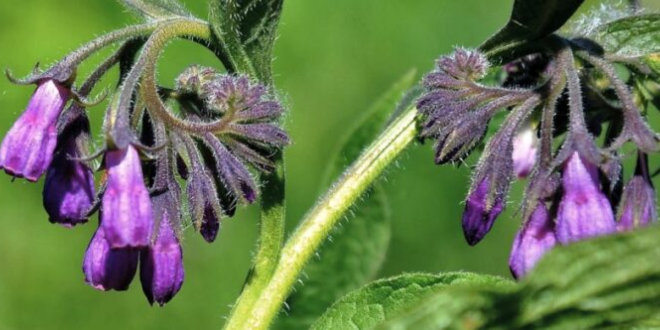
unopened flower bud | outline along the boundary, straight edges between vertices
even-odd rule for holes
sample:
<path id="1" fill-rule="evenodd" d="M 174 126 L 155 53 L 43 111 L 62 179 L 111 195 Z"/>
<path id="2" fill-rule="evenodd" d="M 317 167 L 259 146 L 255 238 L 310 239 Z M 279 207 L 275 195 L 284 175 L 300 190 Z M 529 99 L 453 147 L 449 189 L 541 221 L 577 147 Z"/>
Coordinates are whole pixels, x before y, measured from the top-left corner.
<path id="1" fill-rule="evenodd" d="M 464 234 L 469 245 L 473 246 L 480 242 L 491 229 L 496 219 L 503 210 L 504 206 L 502 201 L 497 200 L 489 207 L 488 197 L 490 188 L 488 179 L 484 179 L 468 197 L 463 215 L 462 222 Z"/>
<path id="2" fill-rule="evenodd" d="M 36 181 L 46 172 L 52 161 L 57 142 L 57 122 L 70 96 L 70 90 L 62 86 L 53 80 L 47 80 L 40 82 L 26 110 L 14 124 L 5 137 L 0 148 L 0 168 L 5 170 L 9 174 L 16 177 L 23 177 L 30 181 Z"/>
<path id="3" fill-rule="evenodd" d="M 529 128 L 518 133 L 513 140 L 513 151 L 512 156 L 513 160 L 514 174 L 519 178 L 525 178 L 530 174 L 534 167 L 536 162 L 537 149 L 538 145 L 538 139 L 534 130 Z"/>
<path id="4" fill-rule="evenodd" d="M 656 194 L 648 173 L 648 168 L 647 159 L 645 154 L 641 154 L 638 160 L 637 168 L 633 177 L 625 186 L 621 202 L 619 206 L 619 211 L 617 229 L 620 231 L 625 231 L 649 225 L 657 220 Z"/>

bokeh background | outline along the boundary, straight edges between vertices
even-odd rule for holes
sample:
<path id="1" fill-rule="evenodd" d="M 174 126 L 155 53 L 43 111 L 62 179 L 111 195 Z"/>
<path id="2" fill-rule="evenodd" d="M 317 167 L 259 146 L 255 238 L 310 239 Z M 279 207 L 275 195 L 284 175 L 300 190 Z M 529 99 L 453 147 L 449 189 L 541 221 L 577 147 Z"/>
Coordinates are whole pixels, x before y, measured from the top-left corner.
<path id="1" fill-rule="evenodd" d="M 341 136 L 370 104 L 396 80 L 413 67 L 424 73 L 431 69 L 435 58 L 457 46 L 475 47 L 506 22 L 513 0 L 332 0 L 286 0 L 276 51 L 275 67 L 277 86 L 286 96 L 290 110 L 286 122 L 295 143 L 287 151 L 289 229 L 293 229 L 298 221 L 319 196 L 324 169 Z M 96 224 L 95 218 L 88 225 L 69 230 L 49 224 L 41 205 L 41 183 L 31 184 L 1 174 L 0 182 L 0 330 L 75 329 L 171 329 L 182 328 L 219 329 L 245 278 L 256 236 L 257 206 L 243 208 L 235 218 L 225 220 L 218 241 L 210 246 L 192 231 L 186 231 L 185 248 L 186 282 L 177 297 L 164 308 L 150 307 L 143 295 L 138 281 L 125 293 L 95 291 L 84 284 L 81 269 L 83 254 Z M 433 166 L 431 149 L 427 146 L 412 146 L 389 173 L 386 184 L 395 220 L 391 246 L 381 277 L 412 271 L 436 272 L 464 270 L 508 276 L 507 260 L 512 238 L 519 224 L 514 205 L 503 215 L 487 238 L 475 248 L 468 247 L 463 238 L 460 225 L 461 205 L 469 180 L 469 169 Z M 0 1 L 0 66 L 10 68 L 18 75 L 26 74 L 36 62 L 51 63 L 91 38 L 137 21 L 113 0 L 24 0 L 20 1 Z M 159 68 L 162 83 L 170 86 L 176 74 L 192 63 L 218 65 L 210 53 L 190 42 L 176 41 L 168 49 Z M 15 86 L 0 78 L 0 136 L 4 135 L 26 104 L 34 88 Z M 206 3 L 202 0 L 187 0 L 185 5 L 200 17 L 206 17 Z M 104 105 L 90 110 L 94 126 L 98 129 Z M 517 183 L 512 193 L 513 203 L 519 201 L 522 184 Z M 646 0 L 648 5 L 660 10 L 660 0 Z M 589 0 L 584 8 L 596 6 L 600 1 Z M 92 65 L 85 65 L 81 72 L 88 72 Z M 95 57 L 90 63 L 97 63 L 103 57 Z"/>

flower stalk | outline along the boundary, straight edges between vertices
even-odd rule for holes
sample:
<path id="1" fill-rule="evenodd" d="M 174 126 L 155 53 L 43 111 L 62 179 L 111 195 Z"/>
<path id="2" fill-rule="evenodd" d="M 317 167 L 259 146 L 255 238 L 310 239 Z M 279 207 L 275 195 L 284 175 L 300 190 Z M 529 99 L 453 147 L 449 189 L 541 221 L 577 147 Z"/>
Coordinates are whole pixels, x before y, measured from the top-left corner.
<path id="1" fill-rule="evenodd" d="M 226 325 L 225 330 L 263 330 L 270 326 L 306 264 L 349 208 L 415 138 L 417 133 L 416 120 L 416 107 L 411 107 L 400 115 L 358 159 L 306 216 L 284 247 L 272 277 L 267 285 L 261 292 L 257 300 L 259 304 L 254 306 L 249 312 L 235 313 Z M 241 300 L 235 310 L 243 310 L 242 304 L 248 304 L 248 300 Z"/>

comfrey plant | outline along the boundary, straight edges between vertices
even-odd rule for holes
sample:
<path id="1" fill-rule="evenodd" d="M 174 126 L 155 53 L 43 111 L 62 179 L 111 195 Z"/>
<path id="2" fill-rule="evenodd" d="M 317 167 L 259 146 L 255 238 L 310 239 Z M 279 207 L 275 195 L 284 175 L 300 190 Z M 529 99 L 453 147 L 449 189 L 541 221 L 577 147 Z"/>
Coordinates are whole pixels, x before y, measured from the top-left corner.
<path id="1" fill-rule="evenodd" d="M 26 109 L 0 145 L 0 167 L 13 176 L 35 182 L 45 175 L 43 202 L 51 222 L 72 228 L 98 213 L 99 224 L 82 261 L 86 283 L 99 290 L 127 290 L 139 269 L 141 286 L 149 303 L 167 304 L 181 289 L 184 281 L 182 236 L 188 220 L 207 242 L 215 241 L 223 219 L 234 216 L 238 206 L 261 202 L 260 237 L 247 280 L 224 329 L 580 329 L 660 328 L 660 228 L 650 228 L 657 220 L 656 197 L 648 158 L 660 149 L 660 137 L 647 122 L 648 115 L 660 106 L 660 14 L 644 11 L 636 0 L 628 6 L 608 7 L 607 15 L 587 14 L 565 32 L 558 32 L 582 4 L 581 0 L 543 1 L 515 0 L 510 23 L 476 49 L 459 48 L 438 60 L 435 69 L 416 87 L 412 73 L 396 84 L 363 118 L 345 141 L 327 173 L 339 177 L 286 241 L 283 149 L 292 142 L 281 124 L 285 110 L 271 76 L 272 49 L 283 0 L 210 0 L 210 21 L 195 18 L 174 0 L 121 0 L 144 18 L 144 23 L 115 31 L 92 41 L 45 70 L 37 69 L 26 79 L 8 78 L 17 83 L 38 85 Z M 513 180 L 528 180 L 519 211 L 523 223 L 513 242 L 509 265 L 518 282 L 473 273 L 407 274 L 366 284 L 379 271 L 388 242 L 389 211 L 386 192 L 376 180 L 415 140 L 434 140 L 435 163 L 470 163 L 472 154 L 479 154 L 465 203 L 462 225 L 467 243 L 474 246 L 484 238 L 508 205 L 508 191 Z M 191 66 L 178 76 L 174 89 L 161 86 L 156 79 L 157 62 L 166 44 L 174 38 L 185 38 L 210 49 L 218 57 L 218 67 Z M 106 95 L 90 97 L 96 84 L 116 65 L 120 72 L 117 88 L 109 93 L 100 142 L 94 143 L 86 110 L 99 104 Z M 78 83 L 78 66 L 97 51 L 115 45 L 117 49 L 85 80 Z M 631 160 L 637 163 L 631 175 L 624 168 Z M 293 290 L 304 271 L 304 286 Z M 346 224 L 337 225 L 348 212 Z M 331 234 L 334 242 L 322 245 Z"/>

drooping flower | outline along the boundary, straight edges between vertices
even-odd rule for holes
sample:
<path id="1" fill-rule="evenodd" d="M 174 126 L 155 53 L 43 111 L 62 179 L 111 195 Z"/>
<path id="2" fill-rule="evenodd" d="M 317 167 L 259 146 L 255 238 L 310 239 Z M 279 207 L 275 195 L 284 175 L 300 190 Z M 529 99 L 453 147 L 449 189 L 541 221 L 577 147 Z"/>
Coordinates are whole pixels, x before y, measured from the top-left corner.
<path id="1" fill-rule="evenodd" d="M 557 243 L 554 231 L 555 225 L 544 203 L 540 203 L 532 214 L 529 220 L 517 234 L 514 241 L 509 261 L 510 269 L 514 277 L 518 279 L 523 277 L 532 269 L 545 253 L 552 249 Z"/>
<path id="2" fill-rule="evenodd" d="M 152 231 L 153 221 L 151 200 L 144 181 L 140 159 L 137 151 L 134 147 L 129 145 L 126 149 L 107 151 L 105 158 L 105 164 L 107 168 L 107 187 L 102 198 L 102 225 L 105 230 L 107 239 L 113 248 L 122 248 L 126 247 L 141 248 L 148 247 Z"/>
<path id="3" fill-rule="evenodd" d="M 488 179 L 484 179 L 477 187 L 477 189 L 469 195 L 466 204 L 462 219 L 462 223 L 464 235 L 468 243 L 473 246 L 480 242 L 491 229 L 496 219 L 501 213 L 504 207 L 503 202 L 498 200 L 494 201 L 489 208 L 488 196 L 490 187 Z"/>
<path id="4" fill-rule="evenodd" d="M 128 289 L 131 282 L 136 273 L 139 256 L 139 251 L 127 248 L 119 249 L 113 249 L 107 240 L 105 231 L 103 226 L 99 226 L 91 240 L 84 257 L 83 268 L 86 283 L 98 290 L 106 291 L 111 290 L 123 291 Z"/>
<path id="5" fill-rule="evenodd" d="M 140 276 L 143 290 L 150 304 L 157 302 L 161 307 L 172 299 L 181 288 L 184 280 L 183 255 L 182 248 L 169 220 L 166 211 L 161 218 L 156 240 L 147 250 L 142 252 L 141 258 Z"/>
<path id="6" fill-rule="evenodd" d="M 76 143 L 74 138 L 69 138 L 65 143 L 64 148 L 57 153 L 54 160 L 47 173 L 43 193 L 43 200 L 44 206 L 49 216 L 50 222 L 60 224 L 66 227 L 74 226 L 78 224 L 87 222 L 88 213 L 92 207 L 95 197 L 95 192 L 93 172 L 82 162 L 78 161 L 72 158 L 79 156 Z"/>
<path id="7" fill-rule="evenodd" d="M 638 160 L 637 167 L 634 175 L 624 188 L 622 199 L 619 206 L 619 210 L 617 228 L 620 231 L 625 231 L 640 227 L 646 226 L 657 221 L 657 215 L 656 194 L 652 183 L 649 177 L 647 159 L 645 154 L 641 154 Z"/>
<path id="8" fill-rule="evenodd" d="M 538 139 L 534 130 L 530 128 L 523 130 L 516 135 L 513 140 L 513 151 L 512 156 L 513 160 L 514 174 L 519 178 L 524 178 L 528 176 L 533 169 L 536 162 Z"/>
<path id="9" fill-rule="evenodd" d="M 30 181 L 36 181 L 45 173 L 52 161 L 57 142 L 57 122 L 70 96 L 71 91 L 52 79 L 40 82 L 25 111 L 14 124 L 5 137 L 0 148 L 0 168 L 5 170 L 9 174 L 16 177 L 23 177 Z"/>
<path id="10" fill-rule="evenodd" d="M 598 170 L 596 166 L 580 156 L 579 152 L 574 152 L 564 165 L 562 176 L 563 195 L 558 209 L 556 231 L 557 238 L 560 243 L 565 244 L 596 236 L 612 233 L 616 231 L 616 225 L 611 205 L 605 194 L 601 191 L 600 182 L 598 176 Z"/>

